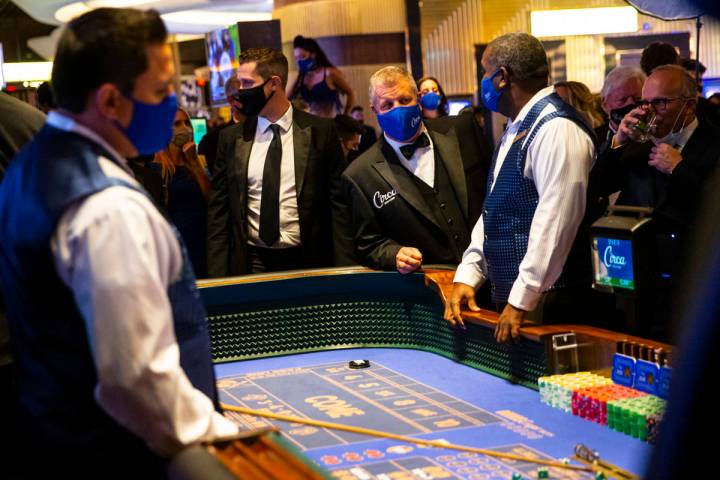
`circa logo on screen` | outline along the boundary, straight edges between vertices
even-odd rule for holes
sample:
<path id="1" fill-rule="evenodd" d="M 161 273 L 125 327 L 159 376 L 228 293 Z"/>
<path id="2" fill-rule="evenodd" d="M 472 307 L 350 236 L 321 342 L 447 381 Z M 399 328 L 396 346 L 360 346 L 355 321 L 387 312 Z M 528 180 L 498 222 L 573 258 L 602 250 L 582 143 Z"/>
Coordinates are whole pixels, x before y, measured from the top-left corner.
<path id="1" fill-rule="evenodd" d="M 376 191 L 373 196 L 373 203 L 375 207 L 379 209 L 392 201 L 396 198 L 396 192 L 394 189 L 388 192 L 383 193 Z"/>
<path id="2" fill-rule="evenodd" d="M 607 246 L 604 252 L 603 261 L 607 267 L 621 267 L 626 265 L 626 257 L 623 255 L 616 255 L 613 253 L 612 246 Z"/>

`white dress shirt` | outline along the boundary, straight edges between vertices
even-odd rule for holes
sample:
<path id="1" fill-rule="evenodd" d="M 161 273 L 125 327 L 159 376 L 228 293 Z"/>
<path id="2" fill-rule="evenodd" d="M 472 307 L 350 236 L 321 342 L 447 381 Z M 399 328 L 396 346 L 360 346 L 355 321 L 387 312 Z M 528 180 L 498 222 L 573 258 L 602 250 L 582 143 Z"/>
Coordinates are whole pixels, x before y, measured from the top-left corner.
<path id="1" fill-rule="evenodd" d="M 519 274 L 511 290 L 508 301 L 512 306 L 528 311 L 534 310 L 542 294 L 551 288 L 560 276 L 584 213 L 588 178 L 596 154 L 593 142 L 583 129 L 572 121 L 564 118 L 556 118 L 547 122 L 538 132 L 528 149 L 523 175 L 534 182 L 539 198 L 529 233 L 528 249 L 519 267 Z M 483 252 L 484 236 L 483 216 L 481 215 L 472 232 L 471 241 L 453 280 L 477 288 L 487 279 L 487 268 Z M 492 178 L 496 179 L 524 118 L 535 103 L 553 92 L 553 87 L 547 87 L 536 94 L 521 110 L 516 118 L 509 123 L 498 148 L 498 155 Z M 536 123 L 544 116 L 556 110 L 550 103 L 540 114 Z M 526 131 L 532 131 L 535 124 Z"/>
<path id="2" fill-rule="evenodd" d="M 416 149 L 409 160 L 402 153 L 400 148 L 413 142 L 400 142 L 393 139 L 384 134 L 385 139 L 395 152 L 398 159 L 404 167 L 428 185 L 434 188 L 435 170 L 435 159 L 432 140 L 423 124 L 423 132 L 428 138 L 430 142 L 429 146 Z"/>
<path id="3" fill-rule="evenodd" d="M 283 116 L 275 123 L 280 126 L 280 134 L 282 146 L 280 189 L 279 201 L 280 205 L 280 236 L 274 245 L 266 245 L 259 236 L 263 172 L 266 158 L 273 135 L 270 121 L 266 118 L 259 115 L 253 144 L 249 158 L 248 171 L 248 240 L 250 244 L 261 247 L 286 248 L 299 246 L 301 243 L 295 172 L 293 132 L 293 110 L 291 105 Z"/>
<path id="4" fill-rule="evenodd" d="M 182 261 L 180 247 L 172 228 L 144 194 L 126 187 L 114 185 L 72 204 L 63 214 L 51 239 L 51 246 L 58 275 L 71 290 L 85 323 L 98 379 L 94 394 L 97 402 L 112 418 L 145 441 L 152 450 L 162 456 L 170 456 L 184 446 L 237 433 L 237 426 L 215 411 L 211 400 L 192 385 L 179 363 L 179 352 L 167 290 L 180 276 Z M 57 112 L 50 112 L 47 123 L 57 128 L 77 133 L 104 147 L 113 159 L 99 157 L 98 161 L 105 175 L 138 185 L 124 159 L 97 134 Z"/>

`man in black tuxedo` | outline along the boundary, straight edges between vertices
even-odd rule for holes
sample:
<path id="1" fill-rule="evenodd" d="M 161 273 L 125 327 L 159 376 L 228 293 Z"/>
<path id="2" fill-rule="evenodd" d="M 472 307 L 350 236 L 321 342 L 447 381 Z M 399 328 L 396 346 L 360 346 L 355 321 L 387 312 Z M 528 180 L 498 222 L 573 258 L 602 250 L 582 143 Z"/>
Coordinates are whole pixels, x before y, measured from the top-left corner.
<path id="1" fill-rule="evenodd" d="M 212 183 L 214 189 L 209 202 L 208 227 L 208 269 L 211 277 L 328 266 L 351 263 L 352 254 L 348 229 L 341 199 L 340 175 L 345 166 L 342 149 L 331 119 L 323 119 L 293 109 L 284 93 L 288 74 L 288 61 L 281 52 L 267 48 L 252 48 L 241 53 L 238 74 L 240 88 L 235 98 L 247 121 L 224 129 L 220 136 Z"/>
<path id="2" fill-rule="evenodd" d="M 458 264 L 470 240 L 470 233 L 480 214 L 484 197 L 491 156 L 489 149 L 471 116 L 461 116 L 423 121 L 417 99 L 417 85 L 405 70 L 398 67 L 384 67 L 371 77 L 371 103 L 384 134 L 375 145 L 353 162 L 343 174 L 346 197 L 352 205 L 352 225 L 356 255 L 360 262 L 370 267 L 409 273 L 419 268 L 423 264 Z"/>

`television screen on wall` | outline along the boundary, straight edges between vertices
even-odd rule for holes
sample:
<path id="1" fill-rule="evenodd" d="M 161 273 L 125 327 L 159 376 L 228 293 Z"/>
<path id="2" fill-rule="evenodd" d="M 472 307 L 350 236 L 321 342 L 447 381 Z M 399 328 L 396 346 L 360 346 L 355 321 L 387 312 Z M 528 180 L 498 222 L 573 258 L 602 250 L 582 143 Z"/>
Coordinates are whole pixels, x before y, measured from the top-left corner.
<path id="1" fill-rule="evenodd" d="M 237 23 L 228 27 L 209 32 L 206 36 L 206 47 L 210 77 L 209 86 L 211 102 L 214 105 L 228 104 L 224 92 L 224 86 L 228 78 L 236 72 L 238 65 L 238 56 L 240 52 L 240 48 L 238 36 Z"/>

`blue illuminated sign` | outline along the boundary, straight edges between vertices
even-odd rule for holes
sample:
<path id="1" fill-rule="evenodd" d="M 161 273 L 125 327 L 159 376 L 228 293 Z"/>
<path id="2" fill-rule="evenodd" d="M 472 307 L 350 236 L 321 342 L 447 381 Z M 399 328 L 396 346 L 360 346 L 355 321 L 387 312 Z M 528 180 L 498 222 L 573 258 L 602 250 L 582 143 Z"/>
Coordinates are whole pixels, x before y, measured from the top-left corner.
<path id="1" fill-rule="evenodd" d="M 630 240 L 625 240 L 601 237 L 595 237 L 593 240 L 593 261 L 595 280 L 596 284 L 633 290 L 635 287 L 634 282 L 632 248 L 632 244 Z"/>

